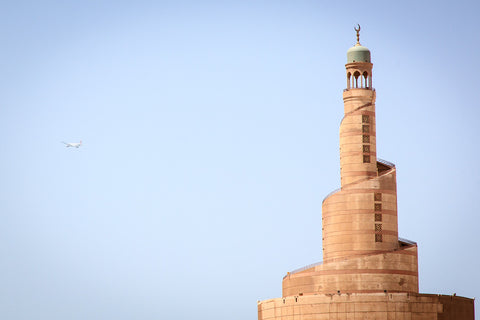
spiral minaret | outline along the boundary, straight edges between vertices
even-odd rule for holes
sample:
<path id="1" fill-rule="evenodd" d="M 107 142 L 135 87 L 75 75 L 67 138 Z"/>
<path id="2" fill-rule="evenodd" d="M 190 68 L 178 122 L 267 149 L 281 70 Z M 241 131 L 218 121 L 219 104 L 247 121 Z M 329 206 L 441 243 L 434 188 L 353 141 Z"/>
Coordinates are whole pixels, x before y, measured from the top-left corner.
<path id="1" fill-rule="evenodd" d="M 401 292 L 418 293 L 418 283 L 417 246 L 413 241 L 399 241 L 398 234 L 396 185 L 396 169 L 392 163 L 377 159 L 375 103 L 376 93 L 372 85 L 372 69 L 370 50 L 359 43 L 359 27 L 357 33 L 357 43 L 347 51 L 346 77 L 347 85 L 343 92 L 344 108 L 344 116 L 340 125 L 340 160 L 341 188 L 324 199 L 322 206 L 322 227 L 323 263 L 313 267 L 318 274 L 307 281 L 301 272 L 289 273 L 283 283 L 284 295 L 312 292 L 346 292 L 350 293 L 379 292 Z M 337 270 L 333 273 L 326 270 Z"/>
<path id="2" fill-rule="evenodd" d="M 347 51 L 346 77 L 347 85 L 343 93 L 344 107 L 344 116 L 340 125 L 340 154 L 341 190 L 331 195 L 324 200 L 322 208 L 323 240 L 323 258 L 325 262 L 331 259 L 335 258 L 393 250 L 399 248 L 398 234 L 396 194 L 396 175 L 394 165 L 384 161 L 377 161 L 376 150 L 376 142 L 375 91 L 372 85 L 372 67 L 370 51 L 359 43 L 358 29 L 356 45 Z"/>
<path id="3" fill-rule="evenodd" d="M 347 51 L 346 78 L 346 87 L 343 92 L 344 116 L 340 125 L 340 158 L 341 188 L 329 194 L 322 202 L 322 227 L 323 261 L 309 265 L 287 273 L 282 282 L 282 298 L 258 301 L 258 320 L 360 319 L 415 319 L 419 320 L 436 319 L 474 320 L 474 303 L 472 299 L 456 296 L 420 294 L 418 283 L 417 243 L 398 237 L 396 177 L 396 169 L 394 164 L 377 158 L 375 103 L 376 93 L 372 85 L 372 67 L 370 50 L 360 44 L 358 26 L 356 44 Z"/>

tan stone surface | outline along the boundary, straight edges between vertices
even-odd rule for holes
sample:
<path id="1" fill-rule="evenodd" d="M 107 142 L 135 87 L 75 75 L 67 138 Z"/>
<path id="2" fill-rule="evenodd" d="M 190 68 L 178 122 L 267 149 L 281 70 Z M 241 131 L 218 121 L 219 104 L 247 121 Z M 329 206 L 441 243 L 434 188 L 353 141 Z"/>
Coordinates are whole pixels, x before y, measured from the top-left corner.
<path id="1" fill-rule="evenodd" d="M 302 294 L 334 294 L 339 291 L 343 293 L 374 292 L 405 292 L 418 293 L 418 278 L 417 247 L 413 245 L 389 252 L 371 253 L 354 256 L 353 252 L 348 258 L 341 258 L 327 262 L 309 269 L 293 274 L 289 273 L 283 280 L 283 297 Z"/>
<path id="2" fill-rule="evenodd" d="M 465 320 L 473 319 L 473 300 L 457 296 L 403 293 L 341 294 L 325 294 L 293 296 L 262 301 L 258 303 L 258 320 L 268 320 L 272 319 L 280 320 L 357 319 L 371 319 L 378 320 L 393 319 L 430 320 L 435 319 L 442 320 L 446 319 Z"/>
<path id="3" fill-rule="evenodd" d="M 380 176 L 370 177 L 365 177 L 360 181 L 344 186 L 342 190 L 325 199 L 322 206 L 322 222 L 323 256 L 324 261 L 334 258 L 345 257 L 355 252 L 364 252 L 380 250 L 393 250 L 398 248 L 398 231 L 396 193 L 396 172 L 394 167 Z M 382 242 L 375 242 L 376 224 L 381 224 Z M 375 201 L 375 193 L 381 193 L 381 201 Z M 381 214 L 381 221 L 375 221 L 375 213 Z M 376 204 L 382 205 L 379 209 L 374 208 Z"/>

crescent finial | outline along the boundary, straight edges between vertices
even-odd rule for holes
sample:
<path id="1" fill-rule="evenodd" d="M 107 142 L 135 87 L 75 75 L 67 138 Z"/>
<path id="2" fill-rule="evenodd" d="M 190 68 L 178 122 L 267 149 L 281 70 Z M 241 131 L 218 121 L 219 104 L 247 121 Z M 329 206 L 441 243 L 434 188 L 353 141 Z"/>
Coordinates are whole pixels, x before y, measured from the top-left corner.
<path id="1" fill-rule="evenodd" d="M 355 45 L 360 45 L 359 39 L 359 35 L 361 28 L 359 24 L 356 25 L 359 27 L 355 27 L 354 30 L 356 31 L 357 35 L 357 44 Z"/>

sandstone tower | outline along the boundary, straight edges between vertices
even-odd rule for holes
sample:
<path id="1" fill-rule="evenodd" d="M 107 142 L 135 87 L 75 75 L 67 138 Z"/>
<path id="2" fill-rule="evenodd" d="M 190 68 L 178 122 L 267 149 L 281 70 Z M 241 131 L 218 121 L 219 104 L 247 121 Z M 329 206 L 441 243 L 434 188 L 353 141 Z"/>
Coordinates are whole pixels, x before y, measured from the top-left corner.
<path id="1" fill-rule="evenodd" d="M 322 217 L 323 262 L 314 264 L 287 273 L 282 282 L 283 293 L 281 298 L 258 302 L 258 320 L 380 319 L 384 320 L 397 319 L 441 319 L 474 320 L 474 300 L 462 297 L 419 293 L 418 276 L 417 243 L 398 237 L 396 178 L 396 169 L 394 164 L 377 158 L 375 120 L 375 90 L 372 85 L 372 67 L 370 50 L 360 44 L 359 37 L 360 25 L 357 30 L 357 43 L 347 51 L 346 78 L 346 88 L 343 92 L 344 116 L 340 125 L 340 157 L 341 189 L 331 193 L 322 202 Z"/>

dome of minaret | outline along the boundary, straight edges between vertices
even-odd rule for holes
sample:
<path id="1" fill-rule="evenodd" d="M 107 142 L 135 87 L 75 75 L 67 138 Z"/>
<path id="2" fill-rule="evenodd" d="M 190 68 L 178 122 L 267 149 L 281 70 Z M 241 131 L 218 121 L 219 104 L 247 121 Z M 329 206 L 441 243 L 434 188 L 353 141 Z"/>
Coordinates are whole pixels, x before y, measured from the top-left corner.
<path id="1" fill-rule="evenodd" d="M 366 62 L 370 63 L 371 62 L 371 58 L 370 51 L 369 49 L 359 44 L 358 44 L 348 50 L 347 53 L 347 63 L 360 62 Z"/>
<path id="2" fill-rule="evenodd" d="M 362 62 L 366 62 L 370 63 L 371 59 L 370 50 L 360 44 L 359 39 L 360 26 L 358 24 L 358 28 L 354 28 L 357 33 L 357 43 L 347 51 L 347 63 Z"/>

